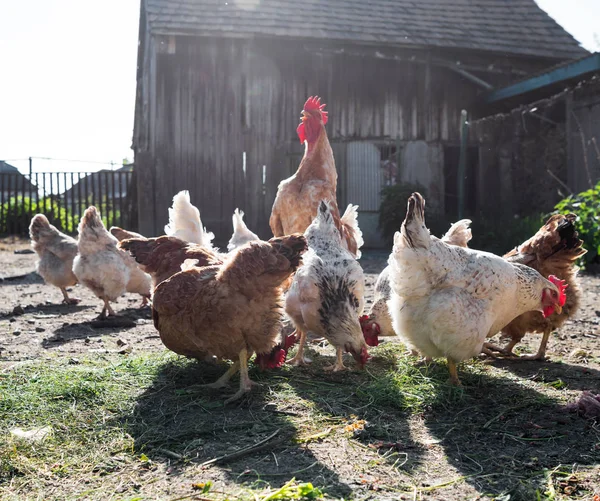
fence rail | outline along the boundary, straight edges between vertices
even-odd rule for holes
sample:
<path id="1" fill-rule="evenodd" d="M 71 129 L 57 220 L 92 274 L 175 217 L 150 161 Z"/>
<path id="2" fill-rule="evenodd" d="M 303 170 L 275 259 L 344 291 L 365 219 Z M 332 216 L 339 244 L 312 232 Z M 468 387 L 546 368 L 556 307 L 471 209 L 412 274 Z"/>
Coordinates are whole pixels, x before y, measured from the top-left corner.
<path id="1" fill-rule="evenodd" d="M 17 173 L 0 173 L 0 235 L 27 235 L 30 221 L 34 214 L 43 213 L 48 217 L 49 221 L 65 233 L 75 234 L 82 214 L 92 204 L 99 209 L 105 226 L 117 225 L 134 230 L 137 226 L 134 171 L 114 171 L 84 172 L 39 172 L 28 175 Z"/>

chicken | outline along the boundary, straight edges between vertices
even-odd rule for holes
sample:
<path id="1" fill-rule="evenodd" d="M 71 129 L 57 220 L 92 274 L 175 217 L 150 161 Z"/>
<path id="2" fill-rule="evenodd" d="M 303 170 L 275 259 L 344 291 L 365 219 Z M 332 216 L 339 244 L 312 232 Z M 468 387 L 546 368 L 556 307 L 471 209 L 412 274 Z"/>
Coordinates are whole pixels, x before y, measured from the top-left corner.
<path id="1" fill-rule="evenodd" d="M 378 336 L 387 337 L 396 335 L 392 326 L 392 320 L 388 308 L 388 301 L 391 295 L 390 278 L 390 268 L 388 265 L 379 275 L 375 285 L 374 301 L 368 314 L 361 316 L 360 320 L 366 342 L 370 346 L 378 346 Z M 466 247 L 472 236 L 470 225 L 472 221 L 468 219 L 463 219 L 453 224 L 448 231 L 442 238 L 442 241 L 452 245 Z"/>
<path id="2" fill-rule="evenodd" d="M 332 208 L 328 202 L 321 201 L 317 216 L 305 233 L 310 248 L 304 257 L 304 265 L 297 270 L 287 294 L 285 309 L 300 336 L 300 344 L 297 354 L 289 363 L 303 365 L 309 361 L 304 358 L 303 351 L 308 331 L 325 338 L 336 348 L 336 363 L 327 369 L 338 371 L 345 369 L 343 362 L 343 350 L 349 351 L 362 368 L 368 359 L 367 346 L 363 337 L 359 319 L 364 307 L 364 298 L 365 284 L 363 270 L 350 252 L 343 246 L 341 236 L 335 224 Z"/>
<path id="3" fill-rule="evenodd" d="M 215 388 L 223 387 L 239 367 L 240 373 L 240 387 L 238 392 L 225 402 L 231 402 L 250 390 L 253 384 L 248 375 L 247 360 L 254 352 L 258 354 L 270 354 L 277 343 L 282 324 L 283 310 L 283 298 L 281 283 L 301 264 L 301 257 L 308 247 L 303 235 L 295 234 L 265 241 L 250 242 L 236 250 L 225 264 L 205 267 L 189 266 L 187 260 L 183 266 L 184 270 L 163 281 L 156 287 L 153 297 L 153 320 L 165 346 L 176 353 L 190 357 L 204 357 L 207 353 L 222 359 L 234 360 L 232 367 L 216 382 L 208 386 Z"/>
<path id="4" fill-rule="evenodd" d="M 510 357 L 516 357 L 512 350 L 528 332 L 542 333 L 542 339 L 537 354 L 518 357 L 523 359 L 536 360 L 544 359 L 550 333 L 563 325 L 567 319 L 572 318 L 578 310 L 581 297 L 577 276 L 578 269 L 575 265 L 575 261 L 587 252 L 582 246 L 583 242 L 579 239 L 574 224 L 577 218 L 575 214 L 551 216 L 543 227 L 531 238 L 505 255 L 504 258 L 510 262 L 523 264 L 531 267 L 545 276 L 551 274 L 556 276 L 563 281 L 563 287 L 568 287 L 568 294 L 560 312 L 546 316 L 536 311 L 527 312 L 517 317 L 501 330 L 502 337 L 511 339 L 503 349 L 486 343 L 486 353 L 495 357 L 494 352 Z"/>
<path id="5" fill-rule="evenodd" d="M 119 248 L 127 251 L 132 255 L 143 271 L 149 274 L 152 278 L 153 288 L 176 273 L 181 272 L 181 267 L 187 259 L 197 260 L 197 267 L 223 264 L 217 253 L 210 249 L 201 245 L 186 242 L 175 237 L 163 236 L 149 239 L 142 238 L 132 238 L 124 240 L 118 243 Z"/>
<path id="6" fill-rule="evenodd" d="M 121 241 L 127 239 L 136 238 L 140 238 L 144 239 L 145 237 L 138 233 L 132 231 L 126 230 L 116 226 L 112 226 L 109 231 L 117 240 Z"/>
<path id="7" fill-rule="evenodd" d="M 214 238 L 214 234 L 208 231 L 203 226 L 198 208 L 191 204 L 188 190 L 182 190 L 173 197 L 173 204 L 169 211 L 169 224 L 164 227 L 166 235 L 176 237 L 187 242 L 195 243 L 213 249 L 212 242 Z"/>
<path id="8" fill-rule="evenodd" d="M 98 297 L 105 303 L 99 318 L 115 314 L 109 302 L 115 301 L 126 291 L 142 295 L 145 305 L 150 295 L 151 278 L 139 268 L 133 257 L 124 251 L 117 248 L 117 239 L 107 231 L 96 208 L 91 206 L 84 213 L 78 227 L 79 236 L 78 245 L 78 254 L 74 260 L 73 271 L 79 282 L 89 288 Z"/>
<path id="9" fill-rule="evenodd" d="M 259 240 L 259 237 L 248 229 L 243 219 L 244 212 L 236 208 L 232 217 L 233 227 L 233 233 L 227 247 L 228 252 L 232 251 L 248 242 L 252 241 Z"/>
<path id="10" fill-rule="evenodd" d="M 77 298 L 70 298 L 66 288 L 77 284 L 77 278 L 72 270 L 73 262 L 78 251 L 77 246 L 77 240 L 59 231 L 55 226 L 51 225 L 45 215 L 37 214 L 32 218 L 29 228 L 32 247 L 40 258 L 36 268 L 38 272 L 46 282 L 59 288 L 63 295 L 63 302 L 67 304 L 78 304 L 81 300 Z"/>
<path id="11" fill-rule="evenodd" d="M 319 97 L 309 97 L 304 106 L 301 121 L 297 131 L 301 143 L 305 145 L 305 152 L 298 169 L 294 175 L 279 184 L 269 223 L 275 237 L 297 232 L 303 233 L 315 218 L 320 201 L 324 200 L 330 202 L 332 215 L 337 228 L 342 234 L 343 245 L 357 258 L 361 258 L 360 248 L 363 244 L 362 234 L 358 228 L 356 206 L 349 205 L 343 217 L 340 217 L 336 199 L 337 175 L 333 154 L 325 128 L 328 118 L 328 112 L 324 111 L 325 104 L 321 104 Z"/>
<path id="12" fill-rule="evenodd" d="M 546 317 L 554 310 L 560 313 L 564 294 L 559 279 L 553 276 L 546 279 L 531 267 L 517 263 L 511 263 L 500 257 L 489 253 L 446 244 L 430 234 L 425 226 L 424 213 L 425 202 L 420 194 L 414 192 L 409 199 L 407 213 L 400 232 L 395 233 L 393 250 L 389 260 L 392 295 L 389 304 L 394 329 L 409 348 L 415 349 L 425 356 L 447 358 L 452 384 L 460 384 L 455 363 L 480 354 L 486 338 L 493 335 L 519 315 L 528 311 L 543 311 Z"/>

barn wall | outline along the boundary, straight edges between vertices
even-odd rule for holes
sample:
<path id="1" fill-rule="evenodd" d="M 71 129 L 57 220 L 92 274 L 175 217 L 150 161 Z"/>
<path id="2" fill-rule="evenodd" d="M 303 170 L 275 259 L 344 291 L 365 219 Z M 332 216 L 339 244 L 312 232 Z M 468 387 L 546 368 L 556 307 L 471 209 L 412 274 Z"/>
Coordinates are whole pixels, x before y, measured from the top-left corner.
<path id="1" fill-rule="evenodd" d="M 446 69 L 429 65 L 336 54 L 314 54 L 294 45 L 270 44 L 241 40 L 179 38 L 153 39 L 154 60 L 147 63 L 150 69 L 146 85 L 155 89 L 149 93 L 151 101 L 147 112 L 149 145 L 136 149 L 146 170 L 139 184 L 150 190 L 152 177 L 155 188 L 155 210 L 140 210 L 140 230 L 156 234 L 161 232 L 173 194 L 182 189 L 190 189 L 192 202 L 200 208 L 204 224 L 216 233 L 221 242 L 228 239 L 231 232 L 231 214 L 236 206 L 244 209 L 248 226 L 265 238 L 269 235 L 268 220 L 278 183 L 296 168 L 289 160 L 302 152 L 295 132 L 304 100 L 310 95 L 321 95 L 330 113 L 327 130 L 332 143 L 341 144 L 358 139 L 389 138 L 405 145 L 415 142 L 427 145 L 429 162 L 419 162 L 422 174 L 432 179 L 442 177 L 440 167 L 443 163 L 439 142 L 458 142 L 460 111 L 475 98 L 477 89 L 462 77 Z M 334 146 L 340 179 L 339 193 L 343 198 L 346 187 L 342 184 L 346 167 L 342 147 Z M 244 173 L 243 153 L 246 158 Z"/>

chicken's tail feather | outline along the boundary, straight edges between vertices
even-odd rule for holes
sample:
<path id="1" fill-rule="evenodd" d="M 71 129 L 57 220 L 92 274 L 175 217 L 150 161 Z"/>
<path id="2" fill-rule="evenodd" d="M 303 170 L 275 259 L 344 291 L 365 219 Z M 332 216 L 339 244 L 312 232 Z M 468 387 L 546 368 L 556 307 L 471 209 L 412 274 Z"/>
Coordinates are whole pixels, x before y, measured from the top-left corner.
<path id="1" fill-rule="evenodd" d="M 451 225 L 451 226 L 447 233 L 442 237 L 442 241 L 451 245 L 463 247 L 467 247 L 468 242 L 472 239 L 472 231 L 470 227 L 469 227 L 472 221 L 468 219 L 463 219 Z"/>
<path id="2" fill-rule="evenodd" d="M 349 204 L 341 218 L 342 228 L 342 233 L 348 245 L 348 249 L 355 255 L 357 259 L 361 257 L 360 249 L 364 244 L 363 235 L 358 223 L 358 205 Z"/>
<path id="3" fill-rule="evenodd" d="M 234 233 L 238 233 L 248 229 L 245 223 L 243 218 L 244 216 L 244 212 L 237 208 L 236 208 L 234 212 L 232 217 L 233 227 Z"/>
<path id="4" fill-rule="evenodd" d="M 112 226 L 109 231 L 116 238 L 120 241 L 127 239 L 134 238 L 145 238 L 141 234 L 131 231 L 126 230 L 122 228 L 116 226 Z"/>
<path id="5" fill-rule="evenodd" d="M 286 236 L 273 238 L 269 240 L 269 244 L 274 248 L 289 261 L 295 270 L 300 265 L 302 254 L 308 250 L 308 246 L 306 238 L 301 233 L 297 233 Z"/>
<path id="6" fill-rule="evenodd" d="M 406 217 L 402 224 L 400 233 L 396 233 L 395 241 L 395 245 L 414 248 L 428 248 L 430 243 L 430 234 L 425 225 L 424 212 L 425 200 L 417 191 L 409 197 Z"/>
<path id="7" fill-rule="evenodd" d="M 139 264 L 145 265 L 154 248 L 156 245 L 156 241 L 151 239 L 132 238 L 130 239 L 126 239 L 119 242 L 118 247 L 129 252 Z"/>
<path id="8" fill-rule="evenodd" d="M 39 241 L 44 236 L 52 232 L 50 224 L 46 216 L 42 214 L 36 214 L 32 219 L 30 223 L 29 230 L 31 240 L 35 242 Z"/>
<path id="9" fill-rule="evenodd" d="M 558 225 L 557 230 L 564 248 L 573 259 L 583 256 L 588 251 L 582 247 L 583 241 L 579 237 L 575 224 L 577 217 L 575 214 L 571 213 L 564 217 Z"/>
<path id="10" fill-rule="evenodd" d="M 193 205 L 190 200 L 190 196 L 188 190 L 182 190 L 173 197 L 173 203 L 171 208 L 169 208 L 169 224 L 165 226 L 164 230 L 167 235 L 176 237 L 186 241 L 209 247 L 213 245 L 211 243 L 214 238 L 214 234 L 206 231 L 202 224 L 198 208 Z"/>

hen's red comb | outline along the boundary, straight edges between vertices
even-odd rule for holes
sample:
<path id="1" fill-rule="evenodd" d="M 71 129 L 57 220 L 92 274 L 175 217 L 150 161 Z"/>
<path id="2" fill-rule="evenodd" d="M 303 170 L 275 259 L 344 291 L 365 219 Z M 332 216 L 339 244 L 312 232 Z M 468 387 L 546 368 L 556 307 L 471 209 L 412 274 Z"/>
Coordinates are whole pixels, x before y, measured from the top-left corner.
<path id="1" fill-rule="evenodd" d="M 547 279 L 555 285 L 556 285 L 559 290 L 559 303 L 561 307 L 565 305 L 566 299 L 566 290 L 568 286 L 565 280 L 562 280 L 557 277 L 551 274 Z"/>
<path id="2" fill-rule="evenodd" d="M 324 125 L 328 122 L 328 112 L 324 110 L 326 103 L 321 104 L 320 97 L 316 96 L 312 96 L 307 99 L 304 105 L 303 110 L 307 112 L 313 112 L 318 111 L 321 113 L 322 119 Z"/>

